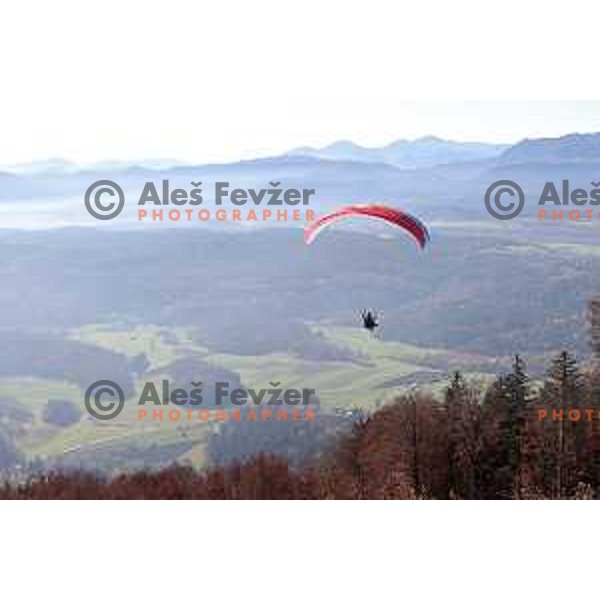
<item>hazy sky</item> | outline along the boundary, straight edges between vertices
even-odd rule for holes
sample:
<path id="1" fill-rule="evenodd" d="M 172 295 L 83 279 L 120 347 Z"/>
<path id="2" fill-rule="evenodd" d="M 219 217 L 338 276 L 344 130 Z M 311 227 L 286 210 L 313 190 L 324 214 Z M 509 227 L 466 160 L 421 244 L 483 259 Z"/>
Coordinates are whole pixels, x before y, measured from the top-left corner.
<path id="1" fill-rule="evenodd" d="M 485 3 L 458 0 L 429 7 L 429 0 L 414 3 L 409 14 L 398 9 L 398 3 L 370 0 L 367 11 L 363 2 L 310 0 L 285 6 L 273 0 L 246 2 L 128 2 L 109 0 L 34 2 L 23 0 L 4 8 L 0 41 L 0 165 L 56 158 L 84 162 L 164 158 L 195 162 L 223 161 L 276 154 L 300 145 L 324 145 L 343 138 L 368 146 L 430 134 L 451 139 L 512 142 L 524 137 L 555 136 L 575 131 L 600 131 L 600 102 L 456 101 L 461 98 L 568 97 L 596 97 L 588 84 L 594 76 L 582 59 L 573 60 L 563 50 L 568 41 L 538 45 L 525 21 L 515 20 L 507 10 L 494 15 L 495 29 L 511 33 L 502 44 L 492 42 L 488 31 L 456 20 L 457 11 L 486 19 Z M 577 50 L 580 57 L 596 57 L 592 19 L 577 21 Z M 554 26 L 566 31 L 564 10 L 544 11 L 544 27 Z M 413 98 L 435 98 L 439 101 L 417 102 Z M 517 2 L 520 15 L 530 9 Z"/>
<path id="2" fill-rule="evenodd" d="M 292 114 L 283 109 L 250 112 L 242 107 L 235 112 L 213 113 L 210 119 L 194 112 L 174 116 L 178 103 L 162 106 L 159 113 L 148 117 L 147 126 L 129 112 L 116 112 L 103 127 L 90 112 L 88 122 L 78 120 L 70 121 L 68 113 L 63 116 L 57 129 L 54 122 L 39 123 L 32 140 L 19 134 L 11 149 L 4 147 L 1 159 L 3 164 L 60 157 L 76 161 L 89 162 L 104 160 L 176 159 L 188 162 L 222 161 L 277 154 L 301 145 L 324 145 L 340 139 L 349 139 L 367 146 L 381 145 L 400 138 L 413 138 L 431 134 L 448 139 L 503 142 L 514 142 L 526 137 L 551 137 L 573 132 L 600 131 L 600 102 L 525 102 L 515 101 L 493 102 L 397 102 L 392 106 L 379 106 L 373 111 L 366 109 L 363 113 Z"/>

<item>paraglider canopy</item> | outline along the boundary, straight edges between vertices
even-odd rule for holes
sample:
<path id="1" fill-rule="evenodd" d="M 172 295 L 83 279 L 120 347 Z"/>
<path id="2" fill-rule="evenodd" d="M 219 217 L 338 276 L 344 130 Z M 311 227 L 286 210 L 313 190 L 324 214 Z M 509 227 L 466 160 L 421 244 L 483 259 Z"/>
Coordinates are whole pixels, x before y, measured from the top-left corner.
<path id="1" fill-rule="evenodd" d="M 311 244 L 319 233 L 325 228 L 335 221 L 351 217 L 368 217 L 381 219 L 391 224 L 399 227 L 403 229 L 413 237 L 422 250 L 429 241 L 429 233 L 424 224 L 415 217 L 401 210 L 378 204 L 370 204 L 368 205 L 353 205 L 341 208 L 323 216 L 304 229 L 304 239 L 307 244 Z"/>

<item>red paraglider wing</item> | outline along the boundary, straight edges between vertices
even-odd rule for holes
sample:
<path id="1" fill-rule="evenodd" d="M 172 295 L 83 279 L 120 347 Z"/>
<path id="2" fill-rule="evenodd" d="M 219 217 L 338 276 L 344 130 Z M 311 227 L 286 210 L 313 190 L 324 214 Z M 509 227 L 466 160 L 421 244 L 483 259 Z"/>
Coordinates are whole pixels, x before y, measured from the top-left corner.
<path id="1" fill-rule="evenodd" d="M 342 219 L 355 216 L 379 218 L 404 229 L 413 236 L 420 247 L 423 249 L 429 240 L 429 234 L 427 228 L 415 217 L 397 209 L 381 205 L 351 205 L 353 206 L 344 207 L 323 216 L 304 229 L 304 238 L 306 243 L 310 245 L 320 231 L 333 222 Z"/>

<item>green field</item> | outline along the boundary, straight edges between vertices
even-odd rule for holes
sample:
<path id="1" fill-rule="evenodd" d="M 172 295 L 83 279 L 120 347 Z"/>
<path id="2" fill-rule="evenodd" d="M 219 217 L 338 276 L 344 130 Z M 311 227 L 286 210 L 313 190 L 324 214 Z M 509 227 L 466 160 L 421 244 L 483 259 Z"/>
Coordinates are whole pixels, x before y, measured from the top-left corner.
<path id="1" fill-rule="evenodd" d="M 442 349 L 426 348 L 384 340 L 357 328 L 313 325 L 312 329 L 331 344 L 352 351 L 355 360 L 323 361 L 306 360 L 292 354 L 278 353 L 256 356 L 244 356 L 232 354 L 213 354 L 194 342 L 192 332 L 184 329 L 166 329 L 149 325 L 122 329 L 94 326 L 87 326 L 72 332 L 70 338 L 90 345 L 94 345 L 133 357 L 143 354 L 148 358 L 152 374 L 143 376 L 136 383 L 136 391 L 126 404 L 122 413 L 114 420 L 102 422 L 93 419 L 84 412 L 78 424 L 64 428 L 47 425 L 41 418 L 42 407 L 50 397 L 70 400 L 84 411 L 83 400 L 85 391 L 67 382 L 29 378 L 0 378 L 0 397 L 9 398 L 31 413 L 32 421 L 15 426 L 12 432 L 20 450 L 29 458 L 51 459 L 79 452 L 89 453 L 116 452 L 134 443 L 153 444 L 167 444 L 183 441 L 193 446 L 178 459 L 201 468 L 206 462 L 205 441 L 214 425 L 196 421 L 188 423 L 138 421 L 136 401 L 146 380 L 158 380 L 162 371 L 179 358 L 192 356 L 238 373 L 245 388 L 270 388 L 270 381 L 280 381 L 283 388 L 314 388 L 325 410 L 356 408 L 373 409 L 397 396 L 403 388 L 411 387 L 411 377 L 426 378 L 429 389 L 441 389 L 452 369 L 484 363 L 487 359 L 477 356 L 453 353 Z"/>

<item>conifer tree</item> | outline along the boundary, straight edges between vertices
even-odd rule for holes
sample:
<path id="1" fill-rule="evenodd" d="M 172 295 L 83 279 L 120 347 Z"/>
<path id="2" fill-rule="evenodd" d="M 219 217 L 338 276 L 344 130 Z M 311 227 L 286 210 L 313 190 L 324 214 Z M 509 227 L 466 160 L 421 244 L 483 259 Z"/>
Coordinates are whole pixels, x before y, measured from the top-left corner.
<path id="1" fill-rule="evenodd" d="M 568 419 L 569 410 L 583 410 L 584 386 L 575 356 L 563 350 L 552 362 L 547 374 L 543 392 L 543 400 L 552 417 L 547 423 L 546 435 L 555 440 L 554 445 L 554 453 L 553 496 L 559 497 L 573 493 L 579 481 L 585 480 L 587 469 L 585 451 L 585 440 L 591 434 L 590 427 L 584 420 L 574 421 Z"/>
<path id="2" fill-rule="evenodd" d="M 482 408 L 480 445 L 478 457 L 477 483 L 483 498 L 510 498 L 520 494 L 523 484 L 519 479 L 522 456 L 524 453 L 527 416 L 530 412 L 531 395 L 530 382 L 526 372 L 525 361 L 516 354 L 510 374 L 501 376 L 489 387 L 485 396 Z"/>
<path id="3" fill-rule="evenodd" d="M 520 468 L 525 446 L 526 424 L 531 399 L 530 382 L 526 372 L 525 361 L 517 354 L 514 358 L 512 372 L 506 379 L 508 409 L 504 427 L 506 438 L 509 466 L 515 480 L 514 486 L 519 494 L 523 483 L 516 477 L 520 472 Z"/>
<path id="4" fill-rule="evenodd" d="M 477 443 L 479 423 L 479 406 L 476 391 L 469 387 L 460 372 L 455 372 L 445 393 L 445 400 L 448 452 L 448 483 L 449 493 L 452 497 L 465 498 L 472 498 L 475 490 L 475 472 L 477 453 Z"/>

